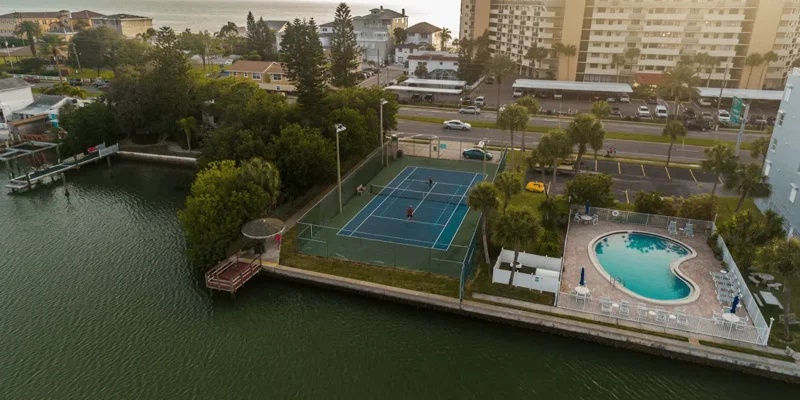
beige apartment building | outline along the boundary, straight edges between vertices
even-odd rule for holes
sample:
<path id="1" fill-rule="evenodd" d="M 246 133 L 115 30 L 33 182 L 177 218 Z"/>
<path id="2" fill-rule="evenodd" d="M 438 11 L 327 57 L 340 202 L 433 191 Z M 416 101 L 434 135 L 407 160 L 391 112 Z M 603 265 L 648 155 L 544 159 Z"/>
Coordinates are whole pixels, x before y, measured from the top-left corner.
<path id="1" fill-rule="evenodd" d="M 658 84 L 665 71 L 675 66 L 682 57 L 703 53 L 716 57 L 718 64 L 697 67 L 705 85 L 710 73 L 710 86 L 719 87 L 726 81 L 727 87 L 781 89 L 794 61 L 800 56 L 800 0 L 471 0 L 462 0 L 459 36 L 463 38 L 475 38 L 488 30 L 493 52 L 510 55 L 517 62 L 520 74 L 545 79 L 572 80 L 594 82 L 636 81 L 645 84 Z M 551 48 L 558 42 L 576 47 L 577 55 L 568 58 L 562 55 L 555 59 L 552 54 L 535 66 L 524 57 L 530 47 Z M 777 60 L 750 68 L 745 65 L 745 58 L 752 53 L 764 54 L 772 50 L 778 55 Z M 613 61 L 616 54 L 623 55 L 631 48 L 639 49 L 639 57 L 624 60 L 618 67 Z"/>

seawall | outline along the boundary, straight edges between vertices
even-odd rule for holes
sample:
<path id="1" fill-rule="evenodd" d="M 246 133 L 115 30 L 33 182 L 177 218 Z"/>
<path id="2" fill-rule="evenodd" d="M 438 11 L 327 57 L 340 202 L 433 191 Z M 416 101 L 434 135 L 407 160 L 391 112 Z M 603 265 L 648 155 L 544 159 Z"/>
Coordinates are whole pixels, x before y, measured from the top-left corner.
<path id="1" fill-rule="evenodd" d="M 185 157 L 165 155 L 126 151 L 120 151 L 116 154 L 122 159 L 167 164 L 191 167 L 195 167 L 197 164 L 197 159 L 190 157 Z"/>

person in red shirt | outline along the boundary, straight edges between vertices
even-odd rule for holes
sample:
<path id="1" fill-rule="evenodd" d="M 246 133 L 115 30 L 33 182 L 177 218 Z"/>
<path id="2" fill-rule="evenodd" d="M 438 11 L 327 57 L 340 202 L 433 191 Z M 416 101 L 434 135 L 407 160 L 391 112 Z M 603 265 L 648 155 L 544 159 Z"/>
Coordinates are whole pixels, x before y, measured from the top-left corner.
<path id="1" fill-rule="evenodd" d="M 407 219 L 409 220 L 413 220 L 413 210 L 412 206 L 409 206 L 407 209 Z"/>

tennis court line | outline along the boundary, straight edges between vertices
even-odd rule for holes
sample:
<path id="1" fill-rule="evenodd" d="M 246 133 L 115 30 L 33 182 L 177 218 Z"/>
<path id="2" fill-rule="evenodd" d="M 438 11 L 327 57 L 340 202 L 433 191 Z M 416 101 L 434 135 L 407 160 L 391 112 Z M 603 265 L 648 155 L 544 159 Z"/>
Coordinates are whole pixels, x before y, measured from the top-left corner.
<path id="1" fill-rule="evenodd" d="M 443 187 L 454 186 L 461 188 L 459 187 L 464 187 L 465 185 L 456 184 L 443 182 L 434 182 L 434 185 L 439 184 L 445 186 Z M 425 183 L 427 184 L 428 182 L 429 181 L 425 180 L 407 179 L 409 180 L 408 181 L 414 182 Z"/>
<path id="2" fill-rule="evenodd" d="M 419 203 L 413 208 L 413 213 L 415 214 L 420 205 L 423 203 L 430 193 L 432 193 L 438 182 L 435 182 L 423 196 Z M 414 180 L 409 180 L 410 182 L 414 182 Z"/>
<path id="3" fill-rule="evenodd" d="M 392 190 L 388 197 L 384 198 L 384 199 L 376 208 L 372 210 L 368 216 L 354 229 L 349 236 L 352 237 L 353 234 L 358 231 L 359 228 L 373 215 L 376 210 L 380 208 L 385 201 L 399 188 L 397 186 L 396 188 Z M 404 178 L 400 183 L 401 186 L 406 181 L 407 177 L 404 177 Z M 409 176 L 418 168 L 414 166 L 414 169 Z M 360 214 L 360 210 L 358 214 Z"/>
<path id="4" fill-rule="evenodd" d="M 453 211 L 445 224 L 445 228 L 441 231 L 439 235 L 435 241 L 433 246 L 435 247 L 444 231 L 448 225 L 453 216 L 458 209 L 460 205 L 460 200 L 455 206 Z M 467 187 L 467 190 L 459 197 L 462 199 L 469 193 L 469 189 L 479 174 L 475 172 L 473 178 L 470 183 Z M 460 225 L 459 223 L 459 229 L 466 216 L 466 213 L 462 218 Z M 458 233 L 457 229 L 453 236 L 454 237 Z M 452 238 L 450 242 L 452 244 Z M 449 243 L 448 246 L 449 249 Z"/>
<path id="5" fill-rule="evenodd" d="M 360 215 L 362 210 L 371 204 L 376 198 L 377 200 L 377 194 L 376 197 L 374 197 L 358 212 L 337 232 L 337 235 L 341 234 L 342 230 L 349 225 L 354 219 Z M 407 169 L 411 167 L 412 166 L 407 166 L 394 177 L 390 183 L 392 182 L 403 174 Z M 351 235 L 347 235 L 352 236 L 352 232 Z"/>
<path id="6" fill-rule="evenodd" d="M 445 250 L 449 250 L 449 246 L 450 248 L 452 244 L 452 242 L 463 224 L 464 220 L 465 222 L 466 217 L 470 211 L 469 208 L 462 219 L 456 231 L 456 234 L 454 234 L 447 246 Z M 484 182 L 488 175 L 489 174 L 479 174 L 475 173 L 478 175 L 483 175 Z"/>
<path id="7" fill-rule="evenodd" d="M 433 223 L 420 221 L 403 219 L 399 218 L 380 216 L 375 215 L 371 217 L 377 218 L 391 220 L 395 220 L 409 222 L 413 223 L 430 225 L 439 226 L 446 226 L 437 223 Z"/>

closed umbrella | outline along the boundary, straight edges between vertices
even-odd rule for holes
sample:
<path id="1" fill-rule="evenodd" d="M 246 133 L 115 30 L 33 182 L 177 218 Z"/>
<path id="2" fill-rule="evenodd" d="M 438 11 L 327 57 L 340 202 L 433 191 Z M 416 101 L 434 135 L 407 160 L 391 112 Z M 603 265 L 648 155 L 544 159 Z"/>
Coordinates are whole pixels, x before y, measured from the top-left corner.
<path id="1" fill-rule="evenodd" d="M 590 210 L 590 203 L 588 199 L 585 203 L 585 214 L 588 215 Z"/>
<path id="2" fill-rule="evenodd" d="M 580 286 L 585 286 L 584 278 L 584 274 L 585 272 L 584 268 L 581 269 L 580 280 Z"/>
<path id="3" fill-rule="evenodd" d="M 736 312 L 737 307 L 739 303 L 739 296 L 735 296 L 733 300 L 732 305 L 730 312 L 730 313 L 735 314 Z"/>

